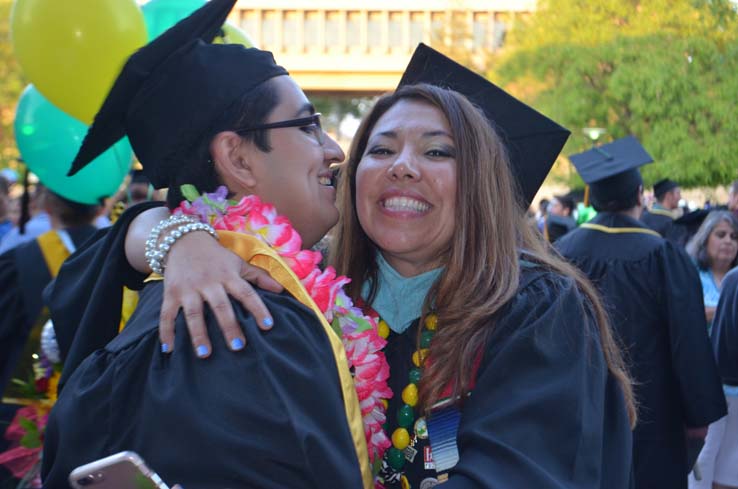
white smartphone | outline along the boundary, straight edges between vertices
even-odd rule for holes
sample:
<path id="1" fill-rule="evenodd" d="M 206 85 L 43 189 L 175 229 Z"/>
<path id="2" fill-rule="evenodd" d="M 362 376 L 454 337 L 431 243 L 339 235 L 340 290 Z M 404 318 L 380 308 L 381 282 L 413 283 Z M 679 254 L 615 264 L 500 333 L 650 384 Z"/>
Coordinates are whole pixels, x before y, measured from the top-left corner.
<path id="1" fill-rule="evenodd" d="M 141 457 L 134 452 L 124 451 L 89 463 L 74 469 L 69 476 L 69 483 L 76 489 L 170 489 L 155 472 L 148 468 Z"/>

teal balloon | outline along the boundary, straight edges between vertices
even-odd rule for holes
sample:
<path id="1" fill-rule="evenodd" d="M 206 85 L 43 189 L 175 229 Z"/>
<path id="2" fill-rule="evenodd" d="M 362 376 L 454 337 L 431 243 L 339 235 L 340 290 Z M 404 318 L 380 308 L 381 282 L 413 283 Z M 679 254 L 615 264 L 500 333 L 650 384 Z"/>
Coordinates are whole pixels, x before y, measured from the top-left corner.
<path id="1" fill-rule="evenodd" d="M 14 126 L 16 142 L 22 158 L 30 170 L 37 175 L 41 182 L 54 192 L 70 200 L 85 204 L 98 204 L 100 200 L 115 193 L 130 169 L 133 153 L 128 140 L 124 138 L 101 155 L 74 176 L 69 177 L 67 174 L 87 132 L 88 126 L 67 114 L 46 100 L 33 85 L 28 85 L 20 97 L 16 111 Z"/>
<path id="2" fill-rule="evenodd" d="M 181 20 L 205 4 L 205 0 L 152 0 L 141 7 L 144 17 L 149 41 L 154 39 Z"/>

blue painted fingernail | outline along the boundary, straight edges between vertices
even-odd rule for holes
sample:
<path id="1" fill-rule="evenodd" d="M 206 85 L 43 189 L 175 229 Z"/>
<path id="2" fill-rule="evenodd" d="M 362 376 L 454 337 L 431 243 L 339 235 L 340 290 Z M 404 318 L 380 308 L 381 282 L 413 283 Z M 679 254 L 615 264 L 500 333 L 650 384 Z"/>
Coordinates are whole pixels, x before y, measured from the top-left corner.
<path id="1" fill-rule="evenodd" d="M 196 349 L 197 356 L 203 358 L 201 357 L 205 357 L 208 354 L 209 350 L 207 346 L 203 345 L 199 345 Z"/>
<path id="2" fill-rule="evenodd" d="M 244 345 L 244 341 L 242 339 L 238 338 L 234 338 L 231 342 L 231 349 L 237 351 L 243 349 Z"/>
<path id="3" fill-rule="evenodd" d="M 170 346 L 166 343 L 162 343 L 161 346 L 161 352 L 164 353 L 169 353 L 170 351 Z"/>
<path id="4" fill-rule="evenodd" d="M 270 317 L 268 317 L 263 320 L 263 325 L 268 328 L 270 328 L 273 326 L 274 322 L 272 318 Z"/>

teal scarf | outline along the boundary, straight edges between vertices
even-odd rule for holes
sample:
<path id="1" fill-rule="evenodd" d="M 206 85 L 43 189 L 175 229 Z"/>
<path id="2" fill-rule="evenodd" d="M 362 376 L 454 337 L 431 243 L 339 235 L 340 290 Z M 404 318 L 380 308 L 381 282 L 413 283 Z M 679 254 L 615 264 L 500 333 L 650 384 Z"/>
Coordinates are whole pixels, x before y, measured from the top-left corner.
<path id="1" fill-rule="evenodd" d="M 391 330 L 397 333 L 404 333 L 414 320 L 421 316 L 422 306 L 429 291 L 444 269 L 438 268 L 413 277 L 404 277 L 391 267 L 380 253 L 377 253 L 376 261 L 378 268 L 378 286 L 376 295 L 371 306 L 389 326 Z M 362 298 L 366 301 L 372 284 L 368 282 L 362 286 Z"/>

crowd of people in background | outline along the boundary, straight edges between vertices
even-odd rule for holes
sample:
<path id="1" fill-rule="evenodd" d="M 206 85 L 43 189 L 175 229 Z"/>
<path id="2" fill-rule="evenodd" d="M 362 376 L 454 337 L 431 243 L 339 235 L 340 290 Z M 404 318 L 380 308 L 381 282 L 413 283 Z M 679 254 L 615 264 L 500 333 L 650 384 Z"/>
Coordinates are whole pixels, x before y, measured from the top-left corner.
<path id="1" fill-rule="evenodd" d="M 649 238 L 643 236 L 629 240 L 611 234 L 601 243 L 591 234 L 572 233 L 584 221 L 576 219 L 578 212 L 586 208 L 588 202 L 580 202 L 578 207 L 570 195 L 555 196 L 551 200 L 541 199 L 534 219 L 537 227 L 565 256 L 577 263 L 600 288 L 611 307 L 611 313 L 615 319 L 629 310 L 639 318 L 636 331 L 620 331 L 620 339 L 628 344 L 629 358 L 632 362 L 647 353 L 647 369 L 652 369 L 658 356 L 654 349 L 664 348 L 672 357 L 662 359 L 661 371 L 678 371 L 682 368 L 708 376 L 699 380 L 700 388 L 714 376 L 708 362 L 686 363 L 678 359 L 680 344 L 702 321 L 688 318 L 678 332 L 674 325 L 689 315 L 689 303 L 699 299 L 704 308 L 704 321 L 709 335 L 713 333 L 712 325 L 726 278 L 738 265 L 738 179 L 728 184 L 728 202 L 716 205 L 708 200 L 701 209 L 690 209 L 682 199 L 680 186 L 672 180 L 664 179 L 654 184 L 652 195 L 640 197 L 642 202 L 653 202 L 632 214 L 642 226 L 654 231 L 680 252 L 684 251 L 699 279 L 702 295 L 698 296 L 697 281 L 686 273 L 657 276 L 654 284 L 652 274 L 660 267 L 649 267 L 641 273 L 637 269 L 642 253 L 649 248 Z M 737 487 L 736 470 L 738 464 L 738 386 L 725 384 L 723 390 L 727 405 L 727 415 L 698 430 L 687 430 L 691 471 L 688 478 L 689 489 L 730 488 Z M 697 388 L 683 393 L 683 401 L 663 395 L 660 400 L 638 390 L 641 412 L 665 417 L 680 409 L 680 405 L 693 401 L 703 403 L 705 398 L 697 394 Z M 643 300 L 656 290 L 660 293 L 670 289 L 689 293 L 672 305 L 678 309 L 671 315 L 663 312 L 655 314 L 665 321 L 663 326 L 651 330 L 647 328 L 649 314 L 645 311 L 664 301 L 654 298 Z M 660 450 L 640 451 L 651 472 L 665 452 L 664 446 Z M 626 273 L 617 274 L 619 260 L 632 264 Z M 663 473 L 669 473 L 669 464 L 661 465 L 660 481 L 664 482 Z M 660 339 L 661 346 L 654 344 L 654 339 L 665 332 L 666 336 Z M 690 383 L 686 375 L 677 382 L 682 385 Z M 654 379 L 644 374 L 647 384 L 653 385 Z M 738 299 L 725 298 L 725 302 L 730 304 Z M 623 253 L 622 258 L 616 258 L 618 248 Z M 649 487 L 660 487 L 655 480 Z M 630 226 L 638 226 L 637 221 L 631 221 Z M 610 243 L 614 247 L 603 252 Z M 638 471 L 638 459 L 633 463 Z M 644 425 L 644 415 L 639 422 Z"/>
<path id="2" fill-rule="evenodd" d="M 11 425 L 0 445 L 0 464 L 33 487 L 65 487 L 72 469 L 120 450 L 138 450 L 170 482 L 196 487 L 281 487 L 448 488 L 738 489 L 738 180 L 731 183 L 727 205 L 687 209 L 678 183 L 666 178 L 653 185 L 653 202 L 648 206 L 640 167 L 654 160 L 635 137 L 629 136 L 569 157 L 588 189 L 540 201 L 537 215 L 524 212 L 565 144 L 570 132 L 439 52 L 420 44 L 396 91 L 379 99 L 359 128 L 348 156 L 323 129 L 306 95 L 268 51 L 212 43 L 236 0 L 213 0 L 129 58 L 91 126 L 70 173 L 79 171 L 126 134 L 144 170 L 132 172 L 117 195 L 97 204 L 82 203 L 28 178 L 0 177 L 0 423 Z M 523 147 L 504 139 L 518 127 L 528 128 Z M 52 412 L 28 411 L 30 399 L 43 400 Z M 327 256 L 310 248 L 327 240 Z M 0 472 L 0 485 L 17 482 Z M 341 165 L 338 187 L 333 165 Z"/>

